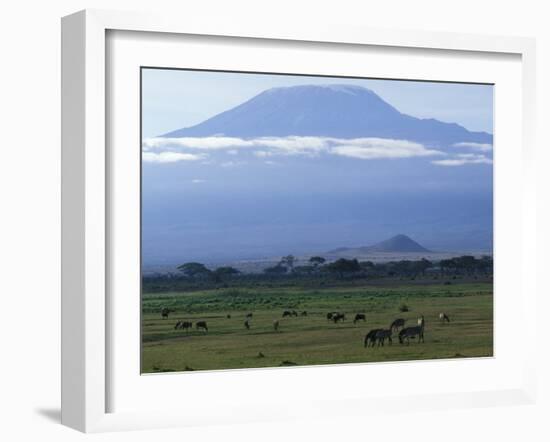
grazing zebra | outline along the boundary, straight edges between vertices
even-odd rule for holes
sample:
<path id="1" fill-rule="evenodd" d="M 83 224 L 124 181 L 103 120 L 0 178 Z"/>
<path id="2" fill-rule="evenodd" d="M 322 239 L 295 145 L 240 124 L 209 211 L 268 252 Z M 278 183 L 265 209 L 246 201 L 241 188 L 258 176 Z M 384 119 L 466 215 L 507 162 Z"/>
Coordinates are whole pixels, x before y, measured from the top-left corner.
<path id="1" fill-rule="evenodd" d="M 378 346 L 384 346 L 384 343 L 385 339 L 388 339 L 390 345 L 392 345 L 392 329 L 381 329 L 376 332 L 375 336 L 375 340 L 378 342 Z"/>
<path id="2" fill-rule="evenodd" d="M 166 308 L 162 308 L 161 313 L 161 315 L 162 319 L 166 319 L 168 318 L 169 314 L 175 312 L 175 310 Z"/>
<path id="3" fill-rule="evenodd" d="M 398 335 L 400 344 L 403 344 L 405 339 L 407 340 L 407 345 L 411 344 L 410 343 L 410 339 L 415 339 L 418 335 L 418 342 L 424 342 L 424 329 L 425 323 L 423 315 L 418 321 L 420 322 L 420 325 L 415 326 L 411 327 L 403 328 Z"/>
<path id="4" fill-rule="evenodd" d="M 206 321 L 197 321 L 195 325 L 197 330 L 202 329 L 206 331 L 207 333 L 208 329 Z"/>
<path id="5" fill-rule="evenodd" d="M 275 331 L 278 331 L 279 325 L 279 320 L 274 320 L 273 323 L 273 327 Z"/>
<path id="6" fill-rule="evenodd" d="M 252 318 L 253 314 L 254 313 L 249 312 L 251 313 L 247 313 L 245 317 L 248 318 Z"/>
<path id="7" fill-rule="evenodd" d="M 445 313 L 443 313 L 443 312 L 439 314 L 439 318 L 440 322 L 445 322 L 449 323 L 450 321 L 450 320 L 449 316 Z"/>
<path id="8" fill-rule="evenodd" d="M 373 347 L 374 347 L 376 340 L 376 334 L 383 329 L 371 329 L 366 335 L 364 341 L 364 346 L 365 348 L 369 346 L 369 344 Z"/>
<path id="9" fill-rule="evenodd" d="M 250 328 L 250 324 L 248 319 L 244 321 L 244 325 L 247 330 L 251 329 Z"/>
<path id="10" fill-rule="evenodd" d="M 175 326 L 174 329 L 180 329 L 188 331 L 188 330 L 192 328 L 192 322 L 186 321 L 178 321 Z"/>
<path id="11" fill-rule="evenodd" d="M 398 318 L 393 321 L 390 326 L 390 330 L 394 330 L 396 331 L 400 328 L 404 328 L 405 323 L 405 319 L 401 318 Z"/>
<path id="12" fill-rule="evenodd" d="M 354 324 L 358 321 L 361 320 L 365 322 L 366 321 L 366 317 L 365 314 L 359 313 L 357 313 L 354 318 L 353 322 Z"/>

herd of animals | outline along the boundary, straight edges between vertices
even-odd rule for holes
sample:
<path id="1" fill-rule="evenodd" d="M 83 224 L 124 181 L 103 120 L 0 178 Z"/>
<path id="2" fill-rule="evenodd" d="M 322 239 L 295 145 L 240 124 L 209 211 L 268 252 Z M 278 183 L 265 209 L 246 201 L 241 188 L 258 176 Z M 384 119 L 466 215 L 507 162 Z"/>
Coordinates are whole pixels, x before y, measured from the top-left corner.
<path id="1" fill-rule="evenodd" d="M 391 346 L 393 334 L 396 333 L 400 344 L 410 344 L 410 339 L 417 339 L 418 342 L 424 342 L 424 336 L 425 320 L 423 315 L 417 319 L 417 324 L 413 326 L 405 326 L 407 320 L 403 318 L 398 318 L 393 321 L 387 329 L 381 328 L 372 329 L 365 335 L 364 342 L 364 347 L 384 346 L 385 341 Z M 326 316 L 327 321 L 331 321 L 335 323 L 342 321 L 346 321 L 346 314 L 339 312 L 329 312 Z M 178 320 L 174 327 L 175 330 L 183 330 L 187 331 L 191 330 L 193 326 L 193 322 Z M 287 317 L 308 316 L 307 311 L 298 312 L 294 310 L 285 310 L 282 315 L 283 318 Z M 206 321 L 202 320 L 195 323 L 195 329 L 208 332 L 208 326 Z M 251 321 L 254 313 L 247 313 L 245 316 L 244 326 L 248 331 L 251 327 Z M 366 322 L 366 315 L 362 313 L 356 313 L 352 322 L 355 324 L 359 321 Z M 162 319 L 168 319 L 170 313 L 176 312 L 172 309 L 164 308 L 160 311 Z M 449 323 L 451 318 L 446 313 L 442 312 L 439 315 L 439 321 Z M 275 331 L 279 331 L 280 323 L 279 319 L 273 320 L 273 327 Z M 227 319 L 231 319 L 231 315 L 227 314 Z"/>

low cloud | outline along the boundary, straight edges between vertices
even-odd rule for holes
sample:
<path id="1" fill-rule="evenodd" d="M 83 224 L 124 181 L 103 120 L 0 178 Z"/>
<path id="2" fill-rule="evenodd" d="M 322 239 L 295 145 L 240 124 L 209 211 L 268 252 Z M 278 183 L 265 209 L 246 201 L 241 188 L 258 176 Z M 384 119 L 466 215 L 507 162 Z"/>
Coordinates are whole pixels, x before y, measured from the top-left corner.
<path id="1" fill-rule="evenodd" d="M 346 144 L 342 145 L 338 145 L 332 148 L 332 153 L 343 156 L 367 160 L 376 159 L 392 159 L 418 157 L 435 156 L 444 155 L 444 153 L 436 150 L 428 149 L 421 144 L 404 140 L 400 140 L 373 138 L 362 138 L 360 139 L 346 140 Z"/>
<path id="2" fill-rule="evenodd" d="M 494 145 L 486 143 L 464 142 L 459 142 L 461 143 L 457 143 L 453 144 L 453 147 L 464 148 L 468 148 L 484 152 L 488 152 L 492 150 Z"/>
<path id="3" fill-rule="evenodd" d="M 241 150 L 252 150 L 252 155 L 263 159 L 278 156 L 293 156 L 316 157 L 322 154 L 337 155 L 364 160 L 420 157 L 444 155 L 441 151 L 430 149 L 419 143 L 403 140 L 376 138 L 362 138 L 348 139 L 325 137 L 298 136 L 278 137 L 262 137 L 247 139 L 219 136 L 221 137 L 185 138 L 155 138 L 144 140 L 143 149 L 145 153 L 170 152 L 182 155 L 201 155 L 195 153 L 200 150 L 203 158 L 207 157 L 210 151 L 224 150 L 228 153 L 235 155 Z M 168 157 L 173 161 L 178 161 L 176 155 Z M 190 160 L 192 156 L 187 157 L 182 156 L 180 160 Z M 221 165 L 231 164 L 227 162 Z"/>
<path id="4" fill-rule="evenodd" d="M 485 157 L 484 155 L 474 154 L 458 154 L 452 158 L 432 161 L 432 164 L 451 167 L 455 166 L 462 166 L 472 164 L 487 164 L 491 165 L 494 162 L 489 158 Z"/>
<path id="5" fill-rule="evenodd" d="M 179 152 L 165 151 L 160 153 L 146 152 L 142 152 L 142 158 L 144 162 L 153 163 L 171 163 L 183 161 L 195 161 L 200 160 L 204 158 L 204 156 L 200 154 L 183 153 Z"/>
<path id="6" fill-rule="evenodd" d="M 194 184 L 198 184 L 206 182 L 206 180 L 202 179 L 194 179 L 190 181 Z"/>

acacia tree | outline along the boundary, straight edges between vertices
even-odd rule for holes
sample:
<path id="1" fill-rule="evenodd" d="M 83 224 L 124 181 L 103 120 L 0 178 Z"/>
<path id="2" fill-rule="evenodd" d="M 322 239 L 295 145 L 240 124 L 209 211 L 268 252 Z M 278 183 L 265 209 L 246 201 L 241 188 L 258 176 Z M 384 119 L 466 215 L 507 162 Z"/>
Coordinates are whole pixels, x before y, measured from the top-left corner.
<path id="1" fill-rule="evenodd" d="M 309 262 L 316 268 L 325 263 L 326 261 L 327 260 L 323 257 L 319 256 L 314 256 L 309 259 Z"/>
<path id="2" fill-rule="evenodd" d="M 176 268 L 186 276 L 192 278 L 208 276 L 212 273 L 204 264 L 196 262 L 189 262 L 181 265 Z"/>
<path id="3" fill-rule="evenodd" d="M 222 281 L 225 277 L 230 277 L 232 276 L 241 273 L 236 269 L 230 266 L 223 266 L 215 269 L 212 273 L 213 276 L 215 281 L 218 282 Z"/>
<path id="4" fill-rule="evenodd" d="M 296 259 L 293 255 L 288 255 L 283 257 L 282 257 L 279 263 L 279 265 L 286 267 L 290 272 L 293 272 Z"/>
<path id="5" fill-rule="evenodd" d="M 324 267 L 329 271 L 338 274 L 339 278 L 342 279 L 346 273 L 354 273 L 360 271 L 361 269 L 359 262 L 355 259 L 350 260 L 345 258 L 341 258 L 336 261 L 329 264 Z"/>

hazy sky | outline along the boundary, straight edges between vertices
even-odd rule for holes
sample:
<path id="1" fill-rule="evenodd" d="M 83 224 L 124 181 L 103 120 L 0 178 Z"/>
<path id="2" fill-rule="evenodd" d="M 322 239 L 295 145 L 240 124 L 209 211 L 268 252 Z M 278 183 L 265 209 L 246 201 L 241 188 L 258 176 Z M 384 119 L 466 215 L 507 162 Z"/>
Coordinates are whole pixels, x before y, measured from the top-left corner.
<path id="1" fill-rule="evenodd" d="M 493 132 L 493 88 L 485 85 L 384 80 L 351 79 L 328 77 L 317 77 L 209 72 L 157 69 L 144 69 L 142 73 L 143 137 L 147 138 L 157 136 L 178 129 L 194 125 L 206 119 L 240 104 L 267 89 L 274 87 L 308 84 L 354 84 L 366 87 L 376 92 L 379 96 L 402 112 L 420 118 L 433 118 L 446 122 L 457 123 L 472 131 L 480 131 Z"/>
<path id="2" fill-rule="evenodd" d="M 290 132 L 275 136 L 224 135 L 230 127 L 202 137 L 158 138 L 162 134 L 194 125 L 240 104 L 273 87 L 322 84 L 342 84 L 366 87 L 403 113 L 422 118 L 432 118 L 461 125 L 470 130 L 492 132 L 493 86 L 483 85 L 209 72 L 145 69 L 143 74 L 142 215 L 142 255 L 144 265 L 172 264 L 195 260 L 208 263 L 323 252 L 336 248 L 369 245 L 400 233 L 407 234 L 429 249 L 447 251 L 492 250 L 492 136 L 476 134 L 447 143 L 436 139 L 440 125 L 463 138 L 465 131 L 455 127 L 424 122 L 427 141 L 400 138 L 394 122 L 388 124 L 388 132 L 380 137 L 319 135 L 315 132 L 296 137 Z M 359 88 L 331 87 L 324 88 L 295 88 L 303 92 L 298 101 L 286 101 L 288 108 L 251 106 L 232 127 L 243 121 L 257 128 L 267 121 L 272 126 L 293 112 L 332 109 L 332 102 L 323 108 L 307 97 L 310 90 L 329 89 L 331 100 L 343 93 L 361 96 L 369 105 L 372 94 Z M 334 131 L 354 119 L 337 117 L 325 124 Z M 384 111 L 374 106 L 368 110 L 384 119 Z"/>

